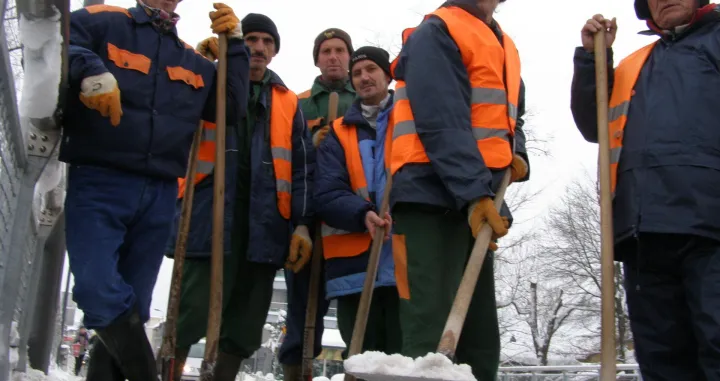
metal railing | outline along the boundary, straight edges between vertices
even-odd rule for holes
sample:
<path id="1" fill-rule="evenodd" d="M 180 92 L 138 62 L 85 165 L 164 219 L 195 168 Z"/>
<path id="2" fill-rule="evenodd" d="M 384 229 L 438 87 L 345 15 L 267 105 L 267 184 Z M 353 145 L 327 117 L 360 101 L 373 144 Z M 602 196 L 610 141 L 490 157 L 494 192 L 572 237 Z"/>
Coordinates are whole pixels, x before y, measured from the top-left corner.
<path id="1" fill-rule="evenodd" d="M 42 294 L 40 286 L 43 275 L 48 275 L 42 265 L 54 260 L 43 254 L 47 251 L 46 242 L 52 233 L 56 221 L 62 214 L 62 198 L 64 194 L 64 173 L 60 173 L 60 183 L 51 189 L 38 189 L 36 185 L 44 172 L 62 170 L 62 166 L 57 165 L 56 148 L 59 138 L 59 133 L 54 115 L 39 117 L 31 115 L 21 115 L 18 105 L 21 84 L 23 84 L 23 56 L 42 57 L 41 48 L 19 46 L 19 23 L 56 17 L 66 2 L 59 0 L 57 4 L 42 0 L 0 0 L 0 19 L 3 25 L 0 31 L 0 127 L 0 381 L 6 381 L 13 370 L 25 371 L 27 362 L 27 345 L 33 319 L 42 318 L 34 315 L 38 295 Z M 12 350 L 16 355 L 12 364 L 8 355 Z M 17 326 L 17 335 L 11 333 L 12 326 Z M 56 254 L 65 250 L 50 250 Z"/>
<path id="2" fill-rule="evenodd" d="M 500 367 L 498 374 L 498 381 L 600 381 L 600 365 L 570 365 L 568 366 L 522 366 Z M 643 381 L 637 364 L 616 364 L 617 374 L 616 381 Z"/>

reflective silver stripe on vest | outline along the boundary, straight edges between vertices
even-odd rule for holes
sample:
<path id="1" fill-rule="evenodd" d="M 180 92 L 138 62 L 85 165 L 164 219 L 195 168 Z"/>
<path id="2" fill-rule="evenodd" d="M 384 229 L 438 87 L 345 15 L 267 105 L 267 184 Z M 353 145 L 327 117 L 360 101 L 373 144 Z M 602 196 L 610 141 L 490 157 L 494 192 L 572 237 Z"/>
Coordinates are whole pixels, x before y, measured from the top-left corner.
<path id="1" fill-rule="evenodd" d="M 214 129 L 203 128 L 202 142 L 209 142 L 207 141 L 215 142 L 216 138 L 216 130 Z"/>
<path id="2" fill-rule="evenodd" d="M 393 103 L 395 104 L 400 100 L 407 100 L 407 92 L 405 87 L 400 87 L 402 88 L 396 88 L 393 97 Z"/>
<path id="3" fill-rule="evenodd" d="M 321 233 L 322 237 L 327 237 L 335 235 L 341 235 L 350 234 L 350 232 L 344 230 L 331 227 L 326 224 L 323 223 L 321 229 Z"/>
<path id="4" fill-rule="evenodd" d="M 480 140 L 490 138 L 501 138 L 509 142 L 509 136 L 508 138 L 509 131 L 505 129 L 494 129 L 479 127 L 473 127 L 472 130 L 473 136 L 476 140 Z M 404 121 L 396 124 L 393 133 L 393 140 L 405 135 L 416 134 L 416 130 L 414 121 Z"/>
<path id="5" fill-rule="evenodd" d="M 623 116 L 627 116 L 629 108 L 630 102 L 628 101 L 624 101 L 626 102 L 623 102 L 617 106 L 613 107 L 608 110 L 608 116 L 609 122 L 613 122 Z"/>
<path id="6" fill-rule="evenodd" d="M 471 96 L 471 104 L 483 104 L 506 105 L 508 108 L 508 116 L 514 119 L 517 119 L 518 111 L 517 106 L 507 101 L 507 94 L 505 90 L 492 88 L 482 88 L 478 87 L 472 89 Z M 408 100 L 407 92 L 405 87 L 395 89 L 394 100 L 394 104 L 401 100 Z"/>
<path id="7" fill-rule="evenodd" d="M 620 155 L 621 155 L 622 147 L 615 147 L 617 148 L 612 148 L 610 151 L 610 164 L 615 164 L 619 163 Z"/>
<path id="8" fill-rule="evenodd" d="M 355 193 L 366 200 L 370 198 L 369 193 L 367 187 L 361 187 L 363 188 L 359 188 Z"/>
<path id="9" fill-rule="evenodd" d="M 197 162 L 197 167 L 196 172 L 200 174 L 203 174 L 208 175 L 212 174 L 214 167 L 214 163 L 198 159 Z"/>
<path id="10" fill-rule="evenodd" d="M 282 192 L 291 193 L 291 183 L 288 181 L 280 179 L 279 179 L 277 180 L 276 181 L 276 187 L 278 192 Z"/>
<path id="11" fill-rule="evenodd" d="M 340 235 L 349 234 L 352 233 L 344 230 L 331 227 L 324 223 L 323 222 L 321 229 L 321 233 L 322 237 L 325 237 L 335 235 Z M 360 196 L 366 199 L 369 199 L 369 195 L 368 191 L 366 187 L 363 187 L 358 189 L 355 193 Z"/>
<path id="12" fill-rule="evenodd" d="M 284 160 L 292 164 L 292 156 L 291 151 L 285 148 L 279 147 L 271 147 L 271 154 L 274 160 Z M 284 179 L 278 179 L 276 173 L 276 187 L 277 192 L 282 192 L 291 193 L 292 186 L 290 182 Z"/>
<path id="13" fill-rule="evenodd" d="M 279 147 L 271 147 L 271 152 L 273 159 L 280 159 L 285 160 L 291 163 L 292 161 L 292 155 L 290 150 L 285 148 Z"/>
<path id="14" fill-rule="evenodd" d="M 495 129 L 474 127 L 472 128 L 473 135 L 476 140 L 480 140 L 490 138 L 501 138 L 509 142 L 508 134 L 508 130 L 502 129 Z"/>

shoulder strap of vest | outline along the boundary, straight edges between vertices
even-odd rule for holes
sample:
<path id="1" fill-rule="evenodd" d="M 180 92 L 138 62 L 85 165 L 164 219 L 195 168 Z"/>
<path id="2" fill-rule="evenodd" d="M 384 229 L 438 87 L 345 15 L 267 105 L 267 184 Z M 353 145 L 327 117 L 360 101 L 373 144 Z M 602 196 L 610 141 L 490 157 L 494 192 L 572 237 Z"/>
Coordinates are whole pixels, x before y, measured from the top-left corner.
<path id="1" fill-rule="evenodd" d="M 610 99 L 609 107 L 612 108 L 630 99 L 632 90 L 642 69 L 657 41 L 655 41 L 634 52 L 622 60 L 615 69 L 612 95 Z"/>
<path id="2" fill-rule="evenodd" d="M 344 117 L 342 116 L 332 121 L 330 121 L 331 128 L 336 131 L 336 135 L 341 129 L 346 128 L 343 123 L 344 123 Z"/>

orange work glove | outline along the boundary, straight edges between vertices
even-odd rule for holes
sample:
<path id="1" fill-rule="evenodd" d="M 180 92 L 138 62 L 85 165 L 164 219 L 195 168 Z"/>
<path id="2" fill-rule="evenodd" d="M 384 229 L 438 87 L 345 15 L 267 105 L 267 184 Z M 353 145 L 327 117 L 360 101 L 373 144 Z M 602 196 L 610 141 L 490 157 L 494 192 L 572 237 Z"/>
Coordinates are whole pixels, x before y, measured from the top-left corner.
<path id="1" fill-rule="evenodd" d="M 468 222 L 472 231 L 473 237 L 478 238 L 476 237 L 486 221 L 489 224 L 497 238 L 503 237 L 508 233 L 508 229 L 505 225 L 494 205 L 493 199 L 489 197 L 484 197 L 479 200 L 472 203 L 468 210 Z"/>
<path id="2" fill-rule="evenodd" d="M 528 171 L 528 165 L 524 159 L 516 153 L 513 157 L 511 164 L 511 182 L 514 182 L 525 177 Z"/>
<path id="3" fill-rule="evenodd" d="M 120 91 L 116 80 L 111 73 L 107 72 L 102 74 L 88 77 L 83 79 L 81 83 L 81 92 L 79 96 L 80 100 L 87 107 L 99 111 L 103 117 L 109 117 L 110 121 L 113 126 L 118 126 L 123 112 L 122 112 Z"/>
<path id="4" fill-rule="evenodd" d="M 218 38 L 214 36 L 202 40 L 197 46 L 196 50 L 201 54 L 212 61 L 215 61 L 219 55 L 219 47 Z"/>
<path id="5" fill-rule="evenodd" d="M 489 244 L 489 250 L 494 252 L 498 250 L 498 246 L 496 242 L 499 238 L 495 232 L 493 232 L 490 243 Z M 508 217 L 502 216 L 503 224 L 507 230 L 508 228 L 509 230 L 509 221 Z"/>
<path id="6" fill-rule="evenodd" d="M 315 147 L 317 148 L 320 144 L 326 137 L 329 132 L 330 128 L 328 124 L 323 127 L 317 128 L 315 132 L 313 134 L 312 138 L 314 146 Z"/>
<path id="7" fill-rule="evenodd" d="M 308 228 L 304 224 L 296 227 L 291 239 L 289 256 L 286 262 L 285 267 L 297 274 L 309 261 L 312 256 L 312 242 L 310 238 Z"/>
<path id="8" fill-rule="evenodd" d="M 212 22 L 211 27 L 214 34 L 228 33 L 228 37 L 242 37 L 242 31 L 240 25 L 240 21 L 234 12 L 232 8 L 225 4 L 221 3 L 214 3 L 213 6 L 216 11 L 210 12 L 209 17 Z"/>

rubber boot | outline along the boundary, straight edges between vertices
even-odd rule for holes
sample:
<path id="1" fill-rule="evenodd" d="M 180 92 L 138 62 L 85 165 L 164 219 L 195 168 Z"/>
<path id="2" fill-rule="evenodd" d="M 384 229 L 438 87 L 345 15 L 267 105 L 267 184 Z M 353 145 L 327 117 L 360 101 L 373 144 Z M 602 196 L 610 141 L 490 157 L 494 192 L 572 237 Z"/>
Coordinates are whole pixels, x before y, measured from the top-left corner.
<path id="1" fill-rule="evenodd" d="M 218 352 L 217 359 L 213 372 L 213 381 L 234 381 L 236 378 L 242 364 L 243 358 L 238 356 L 232 355 L 222 352 Z"/>
<path id="2" fill-rule="evenodd" d="M 173 372 L 174 376 L 172 381 L 181 381 L 185 365 L 190 348 L 176 348 L 175 355 L 175 366 Z"/>
<path id="3" fill-rule="evenodd" d="M 301 365 L 287 365 L 283 364 L 283 372 L 285 381 L 302 381 L 302 369 Z"/>
<path id="4" fill-rule="evenodd" d="M 108 326 L 101 329 L 96 329 L 96 333 L 105 346 L 128 381 L 158 381 L 157 362 L 145 332 L 144 325 L 134 307 Z"/>
<path id="5" fill-rule="evenodd" d="M 102 342 L 98 340 L 94 345 L 90 353 L 90 358 L 87 371 L 86 381 L 125 381 L 122 372 Z"/>

